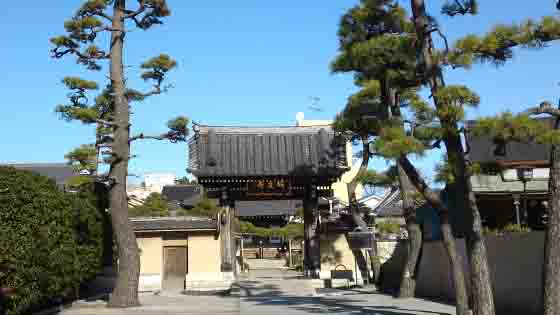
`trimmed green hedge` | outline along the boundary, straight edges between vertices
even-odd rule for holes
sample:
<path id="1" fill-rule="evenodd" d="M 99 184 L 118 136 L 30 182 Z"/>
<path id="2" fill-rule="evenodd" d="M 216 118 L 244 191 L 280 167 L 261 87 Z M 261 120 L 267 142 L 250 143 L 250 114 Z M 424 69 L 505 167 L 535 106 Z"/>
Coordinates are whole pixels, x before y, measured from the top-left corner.
<path id="1" fill-rule="evenodd" d="M 240 232 L 246 234 L 250 234 L 255 235 L 261 237 L 282 237 L 288 239 L 302 239 L 304 235 L 304 228 L 303 224 L 297 223 L 292 223 L 288 224 L 281 228 L 266 228 L 258 227 L 254 225 L 250 222 L 244 221 L 239 221 Z"/>
<path id="2" fill-rule="evenodd" d="M 34 173 L 7 167 L 0 167 L 0 284 L 4 287 L 16 288 L 16 294 L 8 300 L 8 314 L 20 314 L 49 303 L 55 299 L 67 295 L 79 286 L 81 282 L 94 276 L 101 269 L 103 230 L 101 215 L 86 194 L 67 194 L 60 191 L 52 180 Z"/>

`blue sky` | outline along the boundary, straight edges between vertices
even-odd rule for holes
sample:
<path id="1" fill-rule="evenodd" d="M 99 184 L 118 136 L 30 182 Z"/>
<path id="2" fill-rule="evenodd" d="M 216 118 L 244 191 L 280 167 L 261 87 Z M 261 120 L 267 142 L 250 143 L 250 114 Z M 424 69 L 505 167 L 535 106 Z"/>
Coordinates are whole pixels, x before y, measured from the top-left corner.
<path id="1" fill-rule="evenodd" d="M 130 84 L 137 88 L 150 88 L 138 79 L 138 66 L 143 60 L 163 52 L 176 58 L 180 66 L 168 78 L 175 87 L 168 93 L 134 106 L 133 130 L 154 133 L 163 132 L 165 122 L 173 116 L 186 115 L 199 122 L 211 124 L 293 125 L 296 111 L 305 111 L 307 119 L 330 119 L 344 106 L 346 98 L 354 91 L 351 75 L 332 75 L 328 67 L 337 50 L 337 26 L 340 16 L 359 0 L 318 1 L 260 1 L 254 0 L 232 1 L 195 1 L 167 0 L 174 13 L 165 23 L 147 32 L 135 31 L 127 35 L 126 65 Z M 70 58 L 55 61 L 49 57 L 49 38 L 63 32 L 62 22 L 69 17 L 82 1 L 78 0 L 36 1 L 32 5 L 24 1 L 13 1 L 0 11 L 2 47 L 0 55 L 4 77 L 1 84 L 0 127 L 2 150 L 0 162 L 62 162 L 65 153 L 80 144 L 94 141 L 92 127 L 59 120 L 52 110 L 56 105 L 65 102 L 65 90 L 60 81 L 65 75 L 77 75 L 102 82 L 104 74 L 87 72 Z M 545 49 L 516 51 L 516 57 L 503 68 L 490 65 L 477 66 L 468 72 L 456 70 L 447 71 L 447 82 L 451 84 L 466 84 L 481 95 L 482 102 L 479 108 L 470 112 L 470 118 L 493 114 L 505 110 L 517 111 L 546 99 L 555 101 L 559 94 L 558 57 L 560 53 L 560 43 Z M 497 23 L 509 23 L 556 13 L 553 0 L 518 1 L 504 0 L 480 1 L 480 15 L 473 17 L 446 18 L 436 15 L 443 1 L 428 1 L 430 10 L 437 16 L 450 41 L 467 33 L 482 33 Z M 185 175 L 187 150 L 186 145 L 147 141 L 133 146 L 133 153 L 139 156 L 131 162 L 131 173 L 140 174 L 147 172 L 173 172 L 180 176 Z M 420 162 L 422 170 L 428 175 L 442 153 L 435 152 Z M 321 114 L 308 110 L 310 96 L 320 97 Z M 373 167 L 380 168 L 387 164 L 376 160 Z M 409 1 L 400 1 L 407 6 Z"/>

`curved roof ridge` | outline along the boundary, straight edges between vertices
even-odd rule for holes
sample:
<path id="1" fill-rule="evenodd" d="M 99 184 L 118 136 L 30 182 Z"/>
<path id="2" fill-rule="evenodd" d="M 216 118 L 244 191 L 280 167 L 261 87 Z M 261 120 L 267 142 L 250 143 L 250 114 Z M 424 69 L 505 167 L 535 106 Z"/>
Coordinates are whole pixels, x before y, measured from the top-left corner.
<path id="1" fill-rule="evenodd" d="M 325 126 L 286 126 L 278 127 L 274 126 L 258 127 L 253 127 L 245 126 L 241 127 L 233 126 L 198 126 L 198 130 L 194 131 L 206 134 L 211 130 L 218 134 L 297 134 L 301 134 L 318 133 L 322 129 L 330 133 L 334 133 L 334 129 L 329 125 Z"/>

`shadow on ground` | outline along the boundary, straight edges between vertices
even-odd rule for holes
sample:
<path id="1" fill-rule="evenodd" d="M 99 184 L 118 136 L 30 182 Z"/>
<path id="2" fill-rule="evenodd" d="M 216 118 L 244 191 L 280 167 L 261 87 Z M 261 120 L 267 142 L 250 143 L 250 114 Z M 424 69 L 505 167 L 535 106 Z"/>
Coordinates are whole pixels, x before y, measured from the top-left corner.
<path id="1" fill-rule="evenodd" d="M 267 306 L 280 309 L 287 308 L 297 311 L 312 314 L 349 314 L 356 315 L 360 314 L 391 315 L 452 315 L 449 313 L 438 312 L 387 305 L 375 305 L 380 303 L 373 303 L 365 299 L 360 299 L 357 295 L 365 296 L 372 295 L 357 291 L 351 293 L 352 297 L 345 294 L 344 297 L 296 296 L 287 295 L 280 290 L 278 286 L 267 284 L 258 284 L 253 281 L 252 283 L 242 282 L 236 284 L 234 291 L 228 298 L 238 298 L 243 302 L 248 302 L 250 306 Z M 387 299 L 392 299 L 392 297 L 382 295 Z M 374 294 L 381 296 L 381 294 L 375 293 Z"/>

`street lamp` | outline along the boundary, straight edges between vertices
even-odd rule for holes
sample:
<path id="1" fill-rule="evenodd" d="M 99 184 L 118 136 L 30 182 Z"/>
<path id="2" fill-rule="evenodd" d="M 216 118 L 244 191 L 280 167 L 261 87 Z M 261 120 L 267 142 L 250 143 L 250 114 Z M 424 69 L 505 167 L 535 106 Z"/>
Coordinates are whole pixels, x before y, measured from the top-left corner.
<path id="1" fill-rule="evenodd" d="M 523 182 L 523 188 L 524 186 L 523 193 L 525 196 L 526 192 L 526 186 L 527 182 L 532 180 L 533 178 L 533 168 L 529 166 L 521 166 L 517 168 L 517 179 Z M 520 225 L 519 206 L 519 201 L 518 201 L 516 206 L 517 216 L 517 224 Z M 523 198 L 524 202 L 524 208 L 525 214 L 527 211 L 527 198 L 526 196 Z"/>

